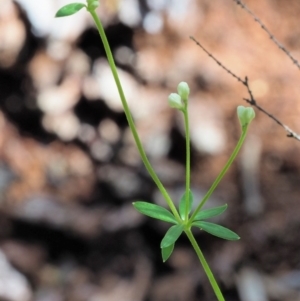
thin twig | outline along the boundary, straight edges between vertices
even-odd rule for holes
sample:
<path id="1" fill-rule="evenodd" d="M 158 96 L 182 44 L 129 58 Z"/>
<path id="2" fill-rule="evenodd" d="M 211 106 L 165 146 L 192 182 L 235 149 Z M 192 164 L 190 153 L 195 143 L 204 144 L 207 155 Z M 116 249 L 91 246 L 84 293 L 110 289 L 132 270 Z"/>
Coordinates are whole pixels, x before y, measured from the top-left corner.
<path id="1" fill-rule="evenodd" d="M 239 0 L 233 0 L 236 4 L 241 6 L 241 8 L 245 10 L 261 27 L 268 35 L 270 39 L 274 42 L 276 46 L 286 54 L 297 67 L 299 69 L 300 69 L 300 65 L 299 63 L 284 46 L 280 43 L 268 29 L 258 17 L 241 1 Z"/>
<path id="2" fill-rule="evenodd" d="M 254 101 L 249 99 L 243 98 L 245 101 L 254 106 L 259 110 L 269 117 L 270 118 L 274 120 L 277 124 L 284 128 L 287 133 L 287 137 L 295 138 L 295 139 L 300 141 L 300 135 L 295 132 L 292 130 L 273 115 L 268 112 L 263 108 L 257 104 L 255 100 Z"/>
<path id="3" fill-rule="evenodd" d="M 190 39 L 192 39 L 206 54 L 210 57 L 223 69 L 228 73 L 239 81 L 239 82 L 244 83 L 242 79 L 237 76 L 231 71 L 227 68 L 217 59 L 208 51 L 197 41 L 194 37 L 190 36 Z"/>
<path id="4" fill-rule="evenodd" d="M 245 98 L 244 99 L 246 102 L 255 107 L 266 115 L 273 120 L 279 125 L 284 128 L 284 129 L 287 133 L 287 137 L 291 137 L 296 139 L 296 140 L 300 141 L 300 135 L 295 132 L 289 128 L 289 127 L 284 124 L 276 117 L 268 112 L 263 108 L 259 105 L 257 103 L 250 88 L 248 80 L 248 77 L 245 77 L 245 80 L 242 80 L 242 78 L 238 76 L 229 69 L 214 56 L 198 41 L 193 37 L 189 37 L 211 58 L 224 70 L 229 74 L 236 79 L 246 87 L 248 93 L 250 98 L 249 99 Z"/>

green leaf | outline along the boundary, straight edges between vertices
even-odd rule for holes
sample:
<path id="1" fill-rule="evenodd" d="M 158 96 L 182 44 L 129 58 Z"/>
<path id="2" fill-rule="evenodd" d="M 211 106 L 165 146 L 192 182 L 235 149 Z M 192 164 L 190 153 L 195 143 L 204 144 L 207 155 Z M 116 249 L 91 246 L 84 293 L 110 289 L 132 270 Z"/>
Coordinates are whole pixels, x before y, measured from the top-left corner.
<path id="1" fill-rule="evenodd" d="M 234 232 L 224 227 L 213 223 L 202 221 L 196 221 L 198 222 L 194 222 L 192 225 L 200 228 L 200 229 L 205 231 L 215 236 L 228 240 L 237 240 L 241 238 Z"/>
<path id="2" fill-rule="evenodd" d="M 166 209 L 160 206 L 151 203 L 145 202 L 134 202 L 133 205 L 137 211 L 138 211 L 143 214 L 153 218 L 172 223 L 177 224 L 177 220 L 176 219 L 172 213 Z"/>
<path id="3" fill-rule="evenodd" d="M 162 239 L 160 247 L 163 248 L 169 247 L 170 245 L 174 244 L 181 234 L 182 234 L 184 226 L 180 224 L 170 227 L 169 229 L 166 233 L 163 239 Z"/>
<path id="4" fill-rule="evenodd" d="M 167 247 L 161 249 L 163 262 L 166 262 L 168 258 L 169 258 L 173 251 L 174 249 L 174 245 L 176 244 L 172 244 Z"/>
<path id="5" fill-rule="evenodd" d="M 212 217 L 217 216 L 223 213 L 227 208 L 228 207 L 226 203 L 225 205 L 220 206 L 204 210 L 198 212 L 194 219 L 196 222 L 196 220 L 200 220 L 207 219 Z"/>
<path id="6" fill-rule="evenodd" d="M 84 7 L 86 7 L 86 5 L 82 3 L 73 3 L 66 5 L 59 9 L 56 14 L 55 17 L 63 17 L 72 15 L 76 13 Z"/>
<path id="7" fill-rule="evenodd" d="M 179 212 L 182 220 L 186 219 L 185 218 L 186 208 L 186 193 L 184 193 L 180 200 L 179 207 Z M 193 202 L 193 195 L 191 190 L 189 190 L 189 196 L 188 203 L 189 201 L 188 208 L 188 214 L 190 213 L 192 208 Z"/>

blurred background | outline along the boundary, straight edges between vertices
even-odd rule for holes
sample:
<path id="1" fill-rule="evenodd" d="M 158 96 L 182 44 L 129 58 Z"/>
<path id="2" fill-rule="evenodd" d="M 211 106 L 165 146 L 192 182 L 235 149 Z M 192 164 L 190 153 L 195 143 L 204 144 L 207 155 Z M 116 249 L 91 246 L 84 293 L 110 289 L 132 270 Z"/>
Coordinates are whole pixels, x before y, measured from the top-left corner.
<path id="1" fill-rule="evenodd" d="M 217 300 L 198 261 L 185 236 L 180 238 L 170 260 L 162 264 L 159 243 L 169 226 L 138 214 L 132 207 L 132 201 L 143 200 L 163 205 L 164 202 L 142 164 L 131 136 L 102 46 L 91 19 L 84 9 L 72 17 L 53 19 L 57 10 L 70 1 L 62 0 L 0 0 L 0 301 L 152 301 Z M 249 15 L 231 0 L 185 0 L 102 0 L 98 12 L 103 23 L 119 70 L 122 83 L 143 144 L 154 168 L 176 203 L 184 190 L 185 145 L 182 118 L 178 111 L 169 108 L 167 98 L 180 81 L 187 81 L 191 88 L 190 111 L 192 154 L 192 189 L 198 203 L 222 168 L 239 138 L 240 128 L 236 115 L 236 105 L 246 105 L 242 97 L 248 97 L 246 89 L 210 59 L 188 36 L 193 36 L 240 78 L 248 76 L 252 91 L 260 105 L 296 131 L 300 132 L 300 73 L 283 52 L 278 49 Z M 207 204 L 209 208 L 227 203 L 229 207 L 225 214 L 214 220 L 240 234 L 239 242 L 228 242 L 198 231 L 195 235 L 214 273 L 227 301 L 300 301 L 300 142 L 286 137 L 286 132 L 259 111 L 253 123 L 241 153 Z M 300 1 L 294 0 L 247 0 L 246 3 L 295 57 L 300 59 Z"/>

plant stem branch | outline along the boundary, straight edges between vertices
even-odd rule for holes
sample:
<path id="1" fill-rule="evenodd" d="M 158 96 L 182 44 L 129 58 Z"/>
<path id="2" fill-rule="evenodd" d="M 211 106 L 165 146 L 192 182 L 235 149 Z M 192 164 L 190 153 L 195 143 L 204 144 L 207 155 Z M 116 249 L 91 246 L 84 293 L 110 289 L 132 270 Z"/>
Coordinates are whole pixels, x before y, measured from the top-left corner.
<path id="1" fill-rule="evenodd" d="M 185 106 L 184 111 L 183 109 L 185 128 L 186 150 L 186 200 L 185 221 L 189 220 L 188 219 L 189 211 L 190 188 L 190 175 L 191 171 L 190 166 L 190 133 L 189 124 L 188 107 L 188 103 L 187 105 L 188 100 L 187 99 Z"/>
<path id="2" fill-rule="evenodd" d="M 185 232 L 191 243 L 195 251 L 204 270 L 208 278 L 213 289 L 218 300 L 219 301 L 225 301 L 225 300 L 219 287 L 209 266 L 199 246 L 192 233 L 190 229 L 188 230 L 185 231 Z"/>
<path id="3" fill-rule="evenodd" d="M 181 221 L 180 217 L 175 206 L 168 193 L 156 174 L 148 159 L 141 142 L 138 134 L 127 102 L 122 87 L 117 71 L 113 56 L 110 47 L 104 30 L 101 22 L 95 11 L 91 9 L 92 10 L 88 10 L 92 17 L 96 25 L 106 52 L 107 58 L 115 81 L 121 100 L 128 123 L 136 144 L 140 155 L 143 162 L 148 172 L 162 194 L 172 212 L 178 221 Z"/>
<path id="4" fill-rule="evenodd" d="M 193 221 L 193 220 L 197 214 L 201 209 L 209 198 L 223 177 L 231 165 L 238 153 L 245 139 L 247 133 L 248 127 L 248 125 L 242 129 L 242 133 L 238 142 L 235 148 L 227 162 L 218 176 L 199 204 L 189 220 L 189 225 L 191 225 Z"/>

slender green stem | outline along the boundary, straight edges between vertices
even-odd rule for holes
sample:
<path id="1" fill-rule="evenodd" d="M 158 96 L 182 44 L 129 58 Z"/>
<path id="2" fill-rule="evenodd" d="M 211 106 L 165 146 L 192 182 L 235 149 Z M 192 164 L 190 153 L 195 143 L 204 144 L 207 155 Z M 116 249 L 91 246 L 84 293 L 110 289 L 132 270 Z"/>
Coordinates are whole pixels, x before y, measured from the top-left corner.
<path id="1" fill-rule="evenodd" d="M 180 217 L 175 206 L 168 193 L 159 179 L 151 165 L 148 159 L 141 142 L 139 137 L 131 114 L 129 108 L 128 103 L 127 103 L 117 71 L 116 67 L 110 47 L 104 30 L 102 24 L 95 11 L 91 9 L 92 10 L 88 10 L 92 16 L 96 25 L 106 52 L 107 58 L 120 96 L 124 110 L 128 123 L 136 144 L 142 160 L 148 172 L 162 194 L 172 212 L 178 221 L 181 221 Z"/>
<path id="2" fill-rule="evenodd" d="M 225 301 L 225 300 L 219 287 L 209 266 L 201 250 L 190 229 L 186 230 L 185 231 L 185 232 L 191 243 L 199 259 L 208 278 L 213 289 L 218 300 L 219 301 Z"/>
<path id="3" fill-rule="evenodd" d="M 202 200 L 193 213 L 190 219 L 188 224 L 191 225 L 196 215 L 201 209 L 209 198 L 223 177 L 231 165 L 238 153 L 245 139 L 247 133 L 248 127 L 249 126 L 245 126 L 242 130 L 242 133 L 238 142 L 233 152 L 222 170 Z"/>
<path id="4" fill-rule="evenodd" d="M 190 171 L 191 173 L 190 166 L 190 132 L 189 125 L 188 106 L 187 102 L 186 100 L 185 109 L 183 110 L 185 127 L 186 147 L 186 204 L 185 217 L 185 221 L 189 220 L 188 219 L 189 212 L 189 202 L 190 194 L 189 196 L 190 186 Z"/>

